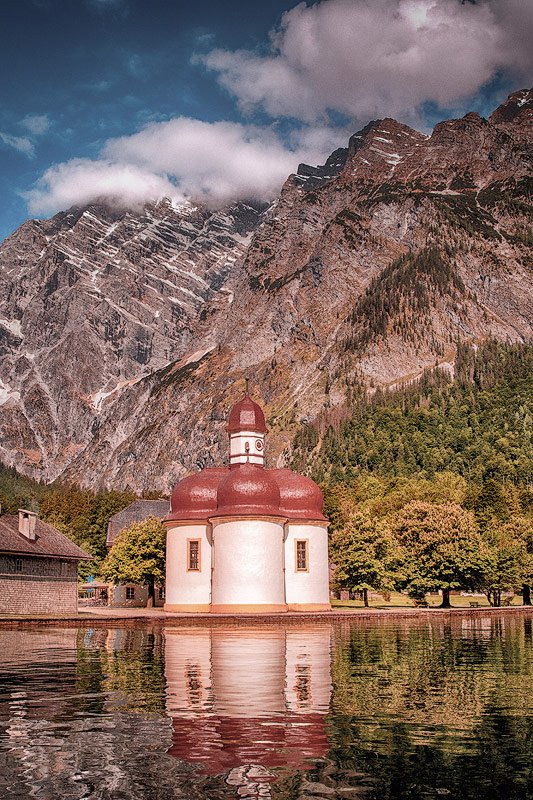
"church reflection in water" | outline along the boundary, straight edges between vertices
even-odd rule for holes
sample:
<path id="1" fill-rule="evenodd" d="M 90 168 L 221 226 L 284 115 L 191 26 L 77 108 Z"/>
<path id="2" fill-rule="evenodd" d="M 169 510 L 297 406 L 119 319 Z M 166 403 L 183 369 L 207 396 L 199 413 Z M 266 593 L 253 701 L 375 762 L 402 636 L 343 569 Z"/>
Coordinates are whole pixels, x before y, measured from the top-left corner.
<path id="1" fill-rule="evenodd" d="M 202 764 L 205 772 L 214 775 L 243 764 L 259 764 L 265 767 L 286 766 L 294 768 L 309 767 L 308 759 L 324 757 L 328 749 L 325 722 L 331 695 L 331 625 L 318 623 L 311 626 L 278 624 L 274 626 L 165 628 L 165 644 L 166 710 L 172 721 L 172 744 L 169 753 L 177 758 Z"/>

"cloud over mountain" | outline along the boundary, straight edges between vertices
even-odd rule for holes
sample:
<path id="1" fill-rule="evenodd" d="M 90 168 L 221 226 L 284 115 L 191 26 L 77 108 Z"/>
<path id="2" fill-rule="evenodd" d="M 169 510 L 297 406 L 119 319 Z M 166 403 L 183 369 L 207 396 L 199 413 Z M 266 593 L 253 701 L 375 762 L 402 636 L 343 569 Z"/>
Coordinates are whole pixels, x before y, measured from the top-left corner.
<path id="1" fill-rule="evenodd" d="M 240 112 L 259 115 L 239 121 L 208 122 L 184 116 L 150 124 L 135 133 L 108 140 L 96 159 L 76 159 L 49 167 L 26 197 L 32 214 L 43 214 L 105 197 L 118 203 L 135 206 L 167 195 L 175 199 L 192 198 L 213 207 L 235 200 L 249 199 L 270 200 L 299 162 L 320 163 L 356 129 L 374 118 L 392 116 L 416 126 L 423 125 L 426 103 L 460 113 L 466 101 L 501 74 L 522 81 L 533 65 L 529 36 L 533 26 L 533 4 L 517 0 L 348 0 L 323 0 L 310 6 L 302 2 L 284 14 L 267 47 L 256 50 L 215 49 L 192 60 L 215 74 L 220 84 L 235 97 Z M 34 148 L 31 139 L 0 134 L 3 143 L 31 156 Z M 24 126 L 35 134 L 45 131 L 48 117 L 28 116 Z M 270 126 L 265 114 L 275 120 Z"/>
<path id="2" fill-rule="evenodd" d="M 477 3 L 452 0 L 329 0 L 311 5 L 301 3 L 283 15 L 279 29 L 272 32 L 269 51 L 265 54 L 249 50 L 213 50 L 198 59 L 218 75 L 220 83 L 235 96 L 245 113 L 259 108 L 274 117 L 285 116 L 311 122 L 324 117 L 331 109 L 358 120 L 387 115 L 411 120 L 422 103 L 433 102 L 442 107 L 452 107 L 473 94 L 502 70 L 516 71 L 525 76 L 533 63 L 532 51 L 527 41 L 533 29 L 533 5 L 522 0 L 483 0 Z"/>
<path id="3" fill-rule="evenodd" d="M 282 183 L 302 159 L 317 161 L 339 143 L 340 132 L 320 128 L 311 135 L 309 131 L 293 132 L 290 143 L 286 145 L 272 128 L 223 121 L 210 123 L 184 117 L 179 117 L 168 121 L 150 124 L 136 134 L 109 140 L 105 145 L 98 160 L 76 159 L 49 168 L 27 196 L 31 213 L 42 214 L 105 197 L 113 201 L 129 205 L 137 205 L 166 196 L 179 200 L 188 197 L 216 206 L 232 200 L 245 199 L 268 200 L 275 196 Z"/>

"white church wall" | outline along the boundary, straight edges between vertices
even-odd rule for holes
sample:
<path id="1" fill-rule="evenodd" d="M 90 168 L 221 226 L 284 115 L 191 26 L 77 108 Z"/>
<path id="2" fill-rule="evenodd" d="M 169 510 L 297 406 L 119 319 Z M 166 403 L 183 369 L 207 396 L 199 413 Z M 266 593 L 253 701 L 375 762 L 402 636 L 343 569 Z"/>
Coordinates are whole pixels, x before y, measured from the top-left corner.
<path id="1" fill-rule="evenodd" d="M 223 518 L 213 521 L 213 567 L 212 612 L 232 612 L 247 611 L 260 613 L 286 611 L 283 569 L 283 538 L 284 532 L 282 523 L 272 518 L 251 519 L 241 518 Z"/>
<path id="2" fill-rule="evenodd" d="M 208 523 L 195 523 L 181 524 L 170 527 L 167 532 L 167 554 L 165 611 L 209 611 L 211 599 L 211 546 L 207 536 Z M 188 554 L 191 541 L 199 541 L 199 570 L 190 570 L 188 560 Z"/>
<path id="3" fill-rule="evenodd" d="M 288 530 L 285 546 L 285 569 L 286 601 L 290 610 L 326 610 L 330 608 L 329 589 L 327 523 L 316 523 L 290 522 L 286 526 Z M 296 541 L 307 541 L 307 569 L 301 571 L 297 570 L 296 555 Z"/>

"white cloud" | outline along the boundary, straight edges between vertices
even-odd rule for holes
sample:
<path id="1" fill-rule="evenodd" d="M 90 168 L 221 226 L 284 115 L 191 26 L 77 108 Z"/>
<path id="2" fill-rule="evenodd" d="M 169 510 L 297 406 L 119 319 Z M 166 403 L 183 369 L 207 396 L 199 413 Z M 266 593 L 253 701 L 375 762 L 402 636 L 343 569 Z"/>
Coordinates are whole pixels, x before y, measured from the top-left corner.
<path id="1" fill-rule="evenodd" d="M 223 121 L 210 123 L 189 118 L 181 117 L 165 122 L 150 124 L 137 134 L 112 140 L 104 147 L 103 156 L 116 161 L 126 161 L 157 172 L 172 175 L 184 193 L 216 204 L 235 198 L 267 198 L 273 196 L 289 173 L 294 170 L 300 153 L 286 148 L 274 131 L 268 128 Z M 321 154 L 318 148 L 306 147 L 304 155 L 314 157 Z"/>
<path id="2" fill-rule="evenodd" d="M 31 158 L 35 153 L 34 146 L 31 140 L 26 137 L 20 137 L 11 135 L 4 132 L 0 132 L 0 141 L 4 144 Z"/>
<path id="3" fill-rule="evenodd" d="M 31 214 L 47 214 L 76 205 L 81 205 L 105 198 L 109 201 L 129 207 L 138 207 L 149 201 L 155 201 L 163 197 L 169 197 L 174 200 L 183 199 L 175 186 L 165 177 L 129 164 L 118 164 L 105 160 L 76 159 L 48 168 L 32 190 L 25 194 Z"/>
<path id="4" fill-rule="evenodd" d="M 271 34 L 270 52 L 265 56 L 249 50 L 214 50 L 195 59 L 218 73 L 220 83 L 235 96 L 245 113 L 260 108 L 272 116 L 287 116 L 310 122 L 325 118 L 331 109 L 346 115 L 351 119 L 364 120 L 385 115 L 416 120 L 418 106 L 429 100 L 450 108 L 473 94 L 500 70 L 513 70 L 525 75 L 532 64 L 531 34 L 533 26 L 533 4 L 518 0 L 483 0 L 476 4 L 445 0 L 328 0 L 309 6 L 301 3 L 283 15 L 280 28 Z"/>
<path id="5" fill-rule="evenodd" d="M 29 114 L 21 121 L 21 125 L 25 127 L 32 135 L 38 136 L 47 132 L 51 124 L 48 115 Z"/>
<path id="6" fill-rule="evenodd" d="M 297 118 L 302 122 L 282 139 L 274 127 L 220 121 L 210 123 L 184 117 L 149 124 L 137 133 L 107 141 L 97 160 L 77 159 L 49 168 L 27 196 L 31 213 L 43 214 L 103 198 L 132 207 L 167 196 L 177 200 L 187 197 L 214 206 L 238 199 L 272 199 L 299 161 L 319 164 L 336 148 L 345 144 L 357 125 L 376 117 L 393 116 L 415 124 L 420 120 L 421 106 L 429 100 L 446 107 L 456 107 L 490 80 L 499 69 L 522 74 L 533 59 L 528 47 L 533 18 L 533 4 L 517 0 L 478 0 L 477 4 L 455 0 L 324 0 L 313 5 L 301 3 L 283 15 L 280 29 L 271 34 L 270 52 L 265 55 L 247 50 L 234 51 L 216 50 L 195 58 L 217 72 L 221 83 L 234 94 L 244 111 L 259 109 L 275 117 Z M 31 140 L 0 134 L 1 141 L 33 155 Z M 335 127 L 330 120 L 341 114 L 349 121 L 344 128 Z M 86 0 L 97 5 L 118 5 L 112 0 Z"/>
<path id="7" fill-rule="evenodd" d="M 152 123 L 136 134 L 108 140 L 98 160 L 78 159 L 54 166 L 46 171 L 34 189 L 26 195 L 31 213 L 43 214 L 105 197 L 115 202 L 131 206 L 166 196 L 177 199 L 187 197 L 215 206 L 237 199 L 272 199 L 288 175 L 294 171 L 299 161 L 319 161 L 339 144 L 340 134 L 326 129 L 294 133 L 290 146 L 286 146 L 271 128 L 222 121 L 211 123 L 183 117 L 164 122 Z"/>

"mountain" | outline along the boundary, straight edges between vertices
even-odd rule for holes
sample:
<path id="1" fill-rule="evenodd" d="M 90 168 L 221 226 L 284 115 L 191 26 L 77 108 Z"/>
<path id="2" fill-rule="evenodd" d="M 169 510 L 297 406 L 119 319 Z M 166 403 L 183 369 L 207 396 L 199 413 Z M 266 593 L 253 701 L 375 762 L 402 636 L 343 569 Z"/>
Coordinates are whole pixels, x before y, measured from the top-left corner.
<path id="1" fill-rule="evenodd" d="M 301 164 L 269 207 L 241 203 L 215 212 L 189 203 L 174 207 L 165 200 L 138 213 L 101 204 L 56 215 L 50 221 L 28 221 L 0 246 L 0 460 L 46 482 L 58 478 L 92 486 L 166 490 L 179 475 L 220 459 L 225 451 L 224 415 L 249 376 L 254 393 L 263 400 L 269 416 L 269 463 L 284 463 L 298 425 L 326 412 L 342 418 L 353 386 L 363 383 L 371 391 L 417 378 L 425 368 L 439 363 L 451 372 L 458 342 L 479 342 L 488 337 L 520 342 L 531 338 L 531 183 L 533 92 L 524 90 L 514 94 L 486 120 L 474 113 L 438 124 L 429 137 L 391 119 L 372 121 L 318 167 Z"/>

